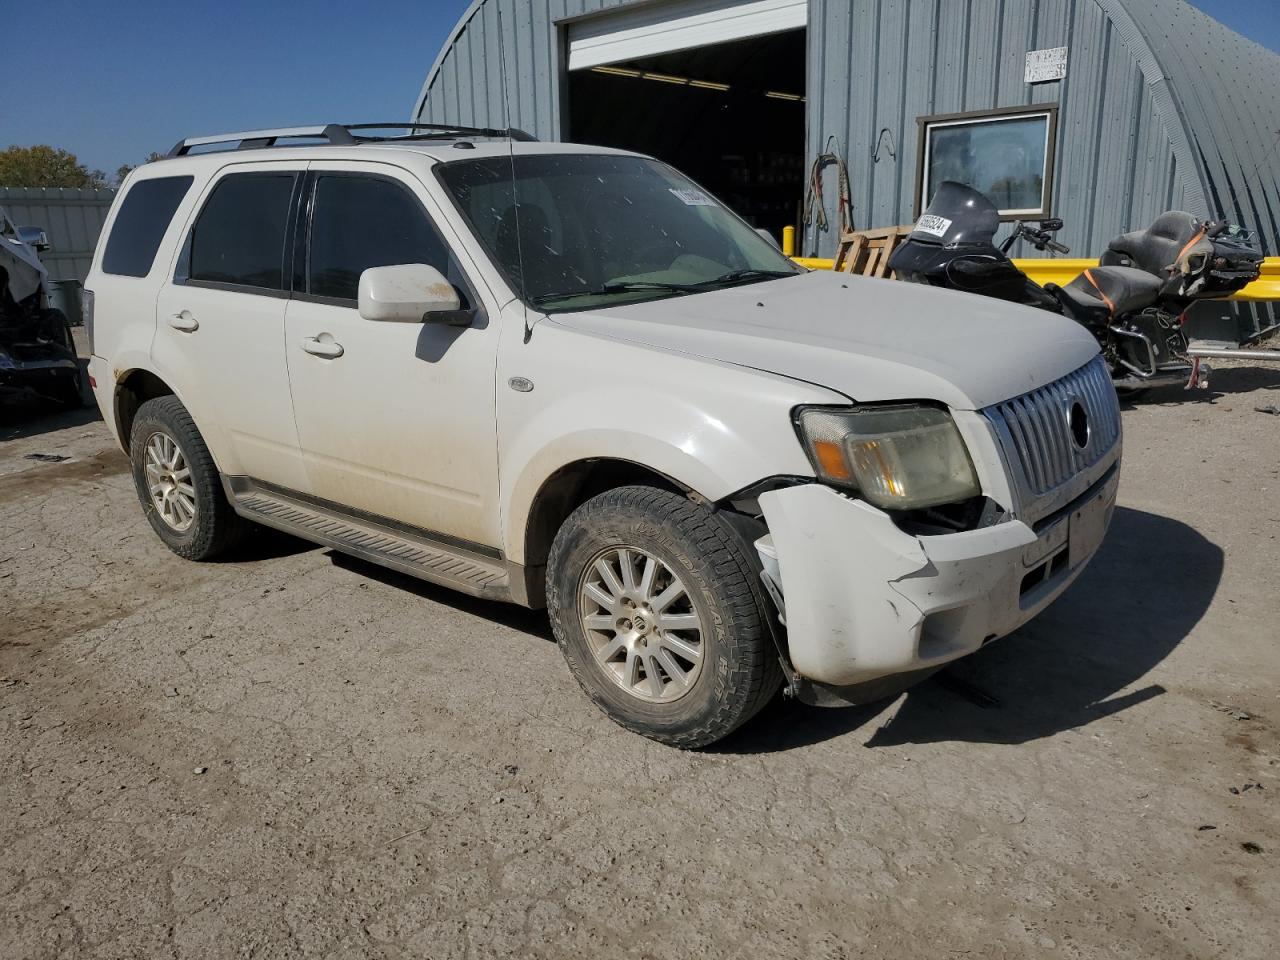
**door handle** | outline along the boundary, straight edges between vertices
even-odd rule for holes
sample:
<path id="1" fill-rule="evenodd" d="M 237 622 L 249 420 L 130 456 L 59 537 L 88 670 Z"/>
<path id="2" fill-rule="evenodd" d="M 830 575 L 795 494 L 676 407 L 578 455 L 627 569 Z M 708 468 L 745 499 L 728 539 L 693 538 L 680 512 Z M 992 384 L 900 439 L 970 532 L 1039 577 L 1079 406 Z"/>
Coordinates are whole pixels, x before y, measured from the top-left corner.
<path id="1" fill-rule="evenodd" d="M 310 354 L 327 359 L 332 359 L 340 357 L 344 354 L 344 349 L 341 344 L 331 341 L 322 341 L 316 338 L 305 338 L 302 342 L 302 349 Z"/>
<path id="2" fill-rule="evenodd" d="M 196 318 L 187 310 L 184 310 L 179 313 L 172 316 L 168 319 L 168 323 L 173 329 L 184 332 L 194 332 L 199 328 L 199 324 Z"/>

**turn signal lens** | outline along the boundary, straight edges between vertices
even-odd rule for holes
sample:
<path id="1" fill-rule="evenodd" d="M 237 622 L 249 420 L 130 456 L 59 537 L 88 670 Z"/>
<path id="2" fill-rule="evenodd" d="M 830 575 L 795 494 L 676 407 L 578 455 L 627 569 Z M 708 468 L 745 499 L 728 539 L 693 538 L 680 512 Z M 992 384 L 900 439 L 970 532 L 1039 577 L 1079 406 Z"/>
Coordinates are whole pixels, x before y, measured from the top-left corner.
<path id="1" fill-rule="evenodd" d="M 856 490 L 866 501 L 885 509 L 914 509 L 965 500 L 982 492 L 969 454 L 950 414 L 943 409 L 918 405 L 890 405 L 847 408 L 805 408 L 797 416 L 798 431 L 820 480 Z"/>
<path id="2" fill-rule="evenodd" d="M 840 445 L 828 440 L 821 440 L 814 443 L 813 450 L 823 473 L 828 479 L 839 480 L 847 480 L 853 478 L 845 459 L 844 453 Z"/>

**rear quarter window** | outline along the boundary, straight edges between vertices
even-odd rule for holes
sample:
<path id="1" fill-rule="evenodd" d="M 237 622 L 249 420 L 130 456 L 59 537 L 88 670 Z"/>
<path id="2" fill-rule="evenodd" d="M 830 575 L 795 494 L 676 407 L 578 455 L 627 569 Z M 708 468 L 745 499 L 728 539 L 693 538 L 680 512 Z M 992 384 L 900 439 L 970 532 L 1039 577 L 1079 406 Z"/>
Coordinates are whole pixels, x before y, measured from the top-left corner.
<path id="1" fill-rule="evenodd" d="M 111 230 L 103 256 L 102 269 L 103 273 L 144 278 L 150 272 L 161 241 L 174 213 L 193 183 L 193 176 L 179 176 L 147 179 L 136 182 L 125 195 Z"/>

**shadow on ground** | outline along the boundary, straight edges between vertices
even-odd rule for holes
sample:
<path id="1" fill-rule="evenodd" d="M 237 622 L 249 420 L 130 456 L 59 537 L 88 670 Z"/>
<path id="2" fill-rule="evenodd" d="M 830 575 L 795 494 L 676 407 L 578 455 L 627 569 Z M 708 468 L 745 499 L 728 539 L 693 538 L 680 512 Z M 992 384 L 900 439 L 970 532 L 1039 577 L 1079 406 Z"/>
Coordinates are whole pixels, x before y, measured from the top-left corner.
<path id="1" fill-rule="evenodd" d="M 555 642 L 544 610 L 532 610 L 513 604 L 473 597 L 448 587 L 437 585 L 352 556 L 334 551 L 329 554 L 334 565 L 358 574 L 416 595 L 422 598 L 550 642 Z"/>
<path id="2" fill-rule="evenodd" d="M 1193 629 L 1210 605 L 1223 573 L 1223 550 L 1183 523 L 1145 512 L 1118 507 L 1105 546 L 1073 587 L 1035 620 L 1009 636 L 907 691 L 894 712 L 865 740 L 868 747 L 949 741 L 1019 744 L 1079 728 L 1164 693 L 1160 685 L 1140 683 Z M 778 702 L 720 746 L 724 753 L 752 753 L 785 750 L 864 731 L 895 701 L 845 708 L 818 708 Z"/>
<path id="3" fill-rule="evenodd" d="M 1213 367 L 1208 389 L 1186 389 L 1176 386 L 1153 389 L 1133 399 L 1122 397 L 1122 404 L 1127 408 L 1149 406 L 1179 406 L 1187 404 L 1203 404 L 1212 405 L 1238 398 L 1243 402 L 1275 403 L 1275 397 L 1266 393 L 1256 398 L 1243 395 L 1272 391 L 1280 392 L 1280 363 L 1259 363 L 1254 366 Z"/>
<path id="4" fill-rule="evenodd" d="M 907 691 L 894 712 L 865 739 L 868 747 L 947 741 L 1017 744 L 1051 736 L 1120 712 L 1165 692 L 1156 684 L 1138 685 L 1192 630 L 1209 607 L 1222 576 L 1223 554 L 1219 547 L 1185 524 L 1162 516 L 1118 507 L 1105 545 L 1077 583 L 1037 619 L 1005 638 Z M 735 754 L 783 751 L 865 731 L 895 700 L 844 708 L 819 708 L 782 701 L 780 696 L 749 724 L 716 747 L 716 752 Z M 335 551 L 329 555 L 336 566 L 458 610 L 549 641 L 553 640 L 545 612 L 470 597 Z"/>
<path id="5" fill-rule="evenodd" d="M 42 398 L 26 395 L 0 396 L 0 442 L 24 439 L 96 422 L 102 419 L 97 408 L 88 406 L 71 410 L 61 409 Z"/>
<path id="6" fill-rule="evenodd" d="M 82 407 L 71 409 L 62 408 L 56 403 L 30 390 L 0 390 L 0 442 L 28 438 L 101 420 L 101 416 L 87 385 L 87 360 L 82 357 L 79 361 L 82 375 L 81 383 Z"/>

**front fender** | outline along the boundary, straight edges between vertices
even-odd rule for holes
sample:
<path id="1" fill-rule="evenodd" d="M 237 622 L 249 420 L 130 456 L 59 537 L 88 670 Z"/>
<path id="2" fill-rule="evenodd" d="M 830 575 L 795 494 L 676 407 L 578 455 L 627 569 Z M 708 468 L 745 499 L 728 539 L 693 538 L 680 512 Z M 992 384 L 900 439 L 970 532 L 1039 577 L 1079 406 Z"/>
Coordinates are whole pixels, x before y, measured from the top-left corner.
<path id="1" fill-rule="evenodd" d="M 794 432 L 790 411 L 800 403 L 838 403 L 844 398 L 823 388 L 763 372 L 619 342 L 544 323 L 530 341 L 512 354 L 520 366 L 508 369 L 505 357 L 499 380 L 499 458 L 503 495 L 503 546 L 509 560 L 524 563 L 525 533 L 532 506 L 545 483 L 566 466 L 589 459 L 614 459 L 636 463 L 672 479 L 709 500 L 716 501 L 763 478 L 781 474 L 811 476 L 813 471 Z M 515 372 L 537 384 L 530 393 L 503 389 L 508 376 Z M 622 371 L 620 375 L 600 380 L 583 374 L 589 370 Z"/>

